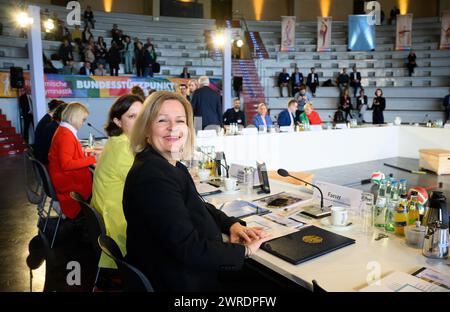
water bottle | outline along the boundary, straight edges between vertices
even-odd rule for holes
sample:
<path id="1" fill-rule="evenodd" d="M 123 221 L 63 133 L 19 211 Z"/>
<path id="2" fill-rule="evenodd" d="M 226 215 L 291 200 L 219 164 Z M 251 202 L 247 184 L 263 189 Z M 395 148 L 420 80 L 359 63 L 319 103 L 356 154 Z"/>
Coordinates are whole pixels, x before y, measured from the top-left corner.
<path id="1" fill-rule="evenodd" d="M 94 136 L 90 131 L 88 141 L 89 148 L 93 148 L 95 144 L 95 138 Z"/>

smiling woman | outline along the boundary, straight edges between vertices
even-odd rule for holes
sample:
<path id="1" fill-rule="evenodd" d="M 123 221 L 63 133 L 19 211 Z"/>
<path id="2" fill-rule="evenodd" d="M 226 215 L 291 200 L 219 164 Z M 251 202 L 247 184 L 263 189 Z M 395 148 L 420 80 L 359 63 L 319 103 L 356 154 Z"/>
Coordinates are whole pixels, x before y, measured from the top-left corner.
<path id="1" fill-rule="evenodd" d="M 244 222 L 226 215 L 212 205 L 207 203 L 199 196 L 194 183 L 186 167 L 177 160 L 190 156 L 194 143 L 193 115 L 190 103 L 181 95 L 168 92 L 155 92 L 145 101 L 143 109 L 134 126 L 131 137 L 131 147 L 135 154 L 135 160 L 126 180 L 123 196 L 123 208 L 127 224 L 127 260 L 142 271 L 148 278 L 156 291 L 216 291 L 222 289 L 218 276 L 220 271 L 236 271 L 242 268 L 245 258 L 257 250 L 266 237 L 265 233 L 260 228 L 246 228 Z M 223 242 L 221 233 L 229 234 L 230 239 L 228 243 Z"/>

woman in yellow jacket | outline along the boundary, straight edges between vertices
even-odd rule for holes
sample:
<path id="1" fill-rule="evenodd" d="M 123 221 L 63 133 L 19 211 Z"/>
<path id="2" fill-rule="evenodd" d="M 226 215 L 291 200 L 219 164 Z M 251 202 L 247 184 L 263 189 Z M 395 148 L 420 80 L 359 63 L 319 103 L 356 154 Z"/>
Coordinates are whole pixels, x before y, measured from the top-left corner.
<path id="1" fill-rule="evenodd" d="M 127 226 L 122 207 L 122 199 L 125 180 L 135 158 L 130 150 L 129 137 L 136 118 L 142 107 L 142 101 L 138 96 L 132 95 L 123 95 L 117 99 L 110 109 L 109 114 L 108 121 L 105 126 L 109 139 L 105 145 L 100 158 L 97 163 L 94 176 L 93 189 L 91 204 L 103 217 L 106 229 L 107 235 L 115 240 L 124 255 L 126 254 L 126 228 Z M 102 253 L 99 264 L 100 268 L 114 269 L 116 267 L 113 261 L 106 255 Z"/>

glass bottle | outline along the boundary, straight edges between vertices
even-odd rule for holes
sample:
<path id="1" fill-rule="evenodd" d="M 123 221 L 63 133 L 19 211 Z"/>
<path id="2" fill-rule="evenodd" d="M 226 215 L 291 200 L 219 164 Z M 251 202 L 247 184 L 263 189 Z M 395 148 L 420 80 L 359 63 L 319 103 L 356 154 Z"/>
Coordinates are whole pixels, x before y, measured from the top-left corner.
<path id="1" fill-rule="evenodd" d="M 408 212 L 407 208 L 408 204 L 407 195 L 407 185 L 406 187 L 407 182 L 404 178 L 400 180 L 399 191 L 400 199 L 394 213 L 394 221 L 395 219 L 394 230 L 395 234 L 402 236 L 406 235 L 405 234 L 405 229 L 408 224 Z"/>
<path id="2" fill-rule="evenodd" d="M 380 186 L 378 192 L 377 198 L 374 211 L 374 223 L 375 227 L 384 228 L 386 219 L 385 217 L 386 215 L 386 203 L 387 205 L 386 193 L 387 181 L 384 179 L 380 181 Z"/>
<path id="3" fill-rule="evenodd" d="M 391 185 L 390 199 L 387 205 L 386 213 L 386 217 L 385 228 L 387 232 L 394 232 L 395 226 L 395 222 L 394 217 L 399 200 L 399 193 L 398 182 L 394 180 Z"/>
<path id="4" fill-rule="evenodd" d="M 408 215 L 408 224 L 411 225 L 415 224 L 416 221 L 420 221 L 419 207 L 418 204 L 418 195 L 417 191 L 413 191 L 412 190 L 410 199 L 408 203 L 408 209 L 407 207 Z"/>

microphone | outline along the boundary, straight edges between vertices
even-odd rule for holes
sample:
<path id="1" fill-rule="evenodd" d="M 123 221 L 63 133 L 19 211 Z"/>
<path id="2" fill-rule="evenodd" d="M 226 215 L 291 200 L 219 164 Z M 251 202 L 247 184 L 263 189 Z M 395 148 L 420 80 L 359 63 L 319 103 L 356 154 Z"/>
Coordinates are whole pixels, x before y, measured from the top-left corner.
<path id="1" fill-rule="evenodd" d="M 322 190 L 317 186 L 311 183 L 296 177 L 290 174 L 287 170 L 283 169 L 278 169 L 277 173 L 281 176 L 284 177 L 290 177 L 301 182 L 302 182 L 315 188 L 319 191 L 321 197 L 320 206 L 320 210 L 315 207 L 308 207 L 309 209 L 305 208 L 302 214 L 304 214 L 315 218 L 319 218 L 327 216 L 331 213 L 329 212 L 331 211 L 323 209 L 326 208 L 323 203 L 324 199 Z"/>
<path id="2" fill-rule="evenodd" d="M 425 114 L 424 119 L 423 117 L 422 123 L 424 123 L 426 118 L 429 117 L 429 114 L 427 114 L 429 113 Z"/>
<path id="3" fill-rule="evenodd" d="M 91 128 L 93 129 L 98 133 L 102 135 L 102 137 L 106 137 L 104 133 L 95 127 L 90 123 L 88 121 L 87 125 Z"/>
<path id="4" fill-rule="evenodd" d="M 229 166 L 228 166 L 226 161 L 225 154 L 224 152 L 220 152 L 221 154 L 221 158 L 217 159 L 214 159 L 209 155 L 203 151 L 200 147 L 196 147 L 196 151 L 201 153 L 207 157 L 211 160 L 214 161 L 219 160 L 222 158 L 224 159 L 225 163 L 225 165 L 224 165 L 220 162 L 219 162 L 221 167 L 225 168 L 226 178 L 229 178 Z M 217 156 L 217 153 L 216 154 Z"/>
<path id="5" fill-rule="evenodd" d="M 290 177 L 294 179 L 309 185 L 317 189 L 319 192 L 321 196 L 321 204 L 320 206 L 322 210 L 323 208 L 323 194 L 320 188 L 315 185 L 294 176 L 290 175 L 288 171 L 284 169 L 278 169 L 277 173 L 281 176 L 284 177 Z"/>
<path id="6" fill-rule="evenodd" d="M 332 121 L 333 121 L 333 117 L 330 115 L 328 115 L 329 119 Z"/>

